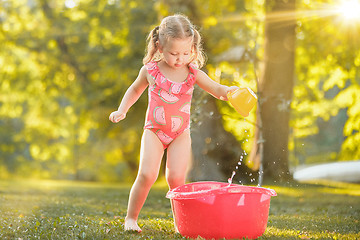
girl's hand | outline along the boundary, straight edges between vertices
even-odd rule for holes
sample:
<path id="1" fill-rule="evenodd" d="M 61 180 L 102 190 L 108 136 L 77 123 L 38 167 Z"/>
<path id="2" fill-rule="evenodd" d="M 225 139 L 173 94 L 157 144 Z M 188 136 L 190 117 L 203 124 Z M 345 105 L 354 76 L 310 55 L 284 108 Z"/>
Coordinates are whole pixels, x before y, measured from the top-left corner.
<path id="1" fill-rule="evenodd" d="M 236 86 L 230 86 L 232 87 L 227 87 L 226 92 L 225 98 L 224 96 L 221 96 L 220 99 L 224 101 L 228 101 L 227 95 L 229 92 L 233 92 L 237 90 L 238 89 L 240 88 Z"/>
<path id="2" fill-rule="evenodd" d="M 109 120 L 114 123 L 117 123 L 122 120 L 126 117 L 126 113 L 122 113 L 118 111 L 115 111 L 111 113 L 109 117 Z"/>

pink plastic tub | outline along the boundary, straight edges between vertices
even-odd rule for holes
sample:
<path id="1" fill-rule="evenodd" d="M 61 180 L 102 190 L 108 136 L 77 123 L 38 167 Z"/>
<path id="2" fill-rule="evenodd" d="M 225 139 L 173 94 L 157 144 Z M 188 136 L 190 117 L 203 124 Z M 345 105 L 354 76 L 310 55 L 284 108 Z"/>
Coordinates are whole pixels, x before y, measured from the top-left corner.
<path id="1" fill-rule="evenodd" d="M 165 197 L 171 199 L 173 207 L 175 222 L 180 234 L 186 237 L 196 238 L 200 236 L 207 239 L 216 239 L 223 238 L 227 239 L 242 238 L 246 237 L 252 239 L 256 238 L 262 235 L 266 229 L 270 204 L 270 200 L 271 196 L 276 196 L 276 192 L 271 189 L 256 187 L 238 185 L 218 182 L 196 182 L 177 187 L 169 191 Z"/>

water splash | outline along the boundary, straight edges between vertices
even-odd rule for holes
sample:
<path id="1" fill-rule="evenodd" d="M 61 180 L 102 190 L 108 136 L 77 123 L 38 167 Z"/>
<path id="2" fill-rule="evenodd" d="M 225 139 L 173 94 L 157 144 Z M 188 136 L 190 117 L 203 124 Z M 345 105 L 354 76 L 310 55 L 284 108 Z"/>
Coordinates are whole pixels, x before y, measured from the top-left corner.
<path id="1" fill-rule="evenodd" d="M 236 172 L 234 171 L 233 170 L 231 178 L 228 179 L 229 186 L 228 184 L 229 187 L 232 183 L 233 177 L 235 176 Z"/>
<path id="2" fill-rule="evenodd" d="M 237 170 L 240 168 L 238 167 L 242 165 L 242 163 L 243 159 L 246 154 L 245 149 L 243 155 L 242 153 L 236 167 L 234 168 Z M 229 185 L 228 185 L 229 187 L 232 183 L 234 177 L 236 173 L 237 172 L 233 171 L 231 176 L 228 180 Z M 240 182 L 241 184 L 241 181 Z"/>

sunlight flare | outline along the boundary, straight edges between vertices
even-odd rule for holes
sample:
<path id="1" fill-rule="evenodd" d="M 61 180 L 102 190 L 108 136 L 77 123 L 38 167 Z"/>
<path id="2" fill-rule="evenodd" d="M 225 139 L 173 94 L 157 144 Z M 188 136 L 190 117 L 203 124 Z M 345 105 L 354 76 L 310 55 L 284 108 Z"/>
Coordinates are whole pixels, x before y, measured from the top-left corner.
<path id="1" fill-rule="evenodd" d="M 339 14 L 343 16 L 346 20 L 356 20 L 354 19 L 360 20 L 360 2 L 357 0 L 345 0 L 347 1 L 342 1 L 341 5 L 340 5 L 338 10 Z"/>

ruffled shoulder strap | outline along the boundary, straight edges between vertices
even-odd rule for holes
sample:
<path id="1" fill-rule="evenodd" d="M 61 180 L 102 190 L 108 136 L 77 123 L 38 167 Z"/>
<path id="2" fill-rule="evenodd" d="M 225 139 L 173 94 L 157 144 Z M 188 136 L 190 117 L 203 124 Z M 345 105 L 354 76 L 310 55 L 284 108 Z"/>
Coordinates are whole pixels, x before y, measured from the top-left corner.
<path id="1" fill-rule="evenodd" d="M 198 74 L 198 68 L 194 65 L 196 64 L 191 64 L 193 63 L 189 64 L 189 69 L 190 73 L 187 80 L 188 80 L 190 84 L 195 84 L 196 80 L 197 72 Z"/>
<path id="2" fill-rule="evenodd" d="M 166 78 L 160 71 L 159 66 L 158 68 L 158 63 L 154 61 L 147 63 L 145 66 L 149 74 L 153 79 L 158 86 L 162 85 L 167 82 Z"/>
<path id="3" fill-rule="evenodd" d="M 145 66 L 147 70 L 147 71 L 151 77 L 152 77 L 155 81 L 158 76 L 159 74 L 159 69 L 156 62 L 152 61 L 148 63 Z"/>

